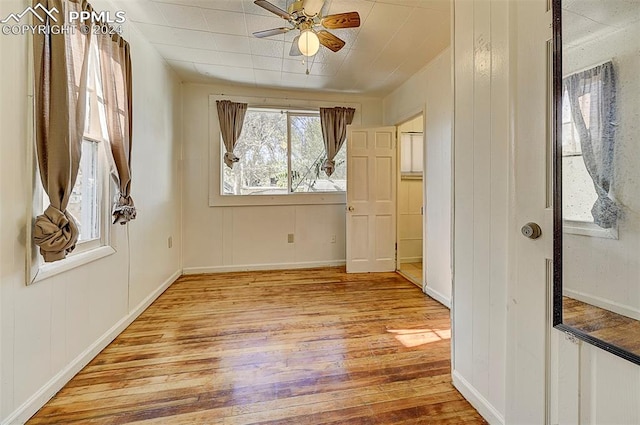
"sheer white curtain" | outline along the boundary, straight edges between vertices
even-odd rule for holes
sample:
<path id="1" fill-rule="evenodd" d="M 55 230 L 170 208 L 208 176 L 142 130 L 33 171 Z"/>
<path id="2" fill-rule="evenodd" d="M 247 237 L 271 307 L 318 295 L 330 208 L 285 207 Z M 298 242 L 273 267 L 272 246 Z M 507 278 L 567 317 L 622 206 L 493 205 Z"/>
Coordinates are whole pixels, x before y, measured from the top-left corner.
<path id="1" fill-rule="evenodd" d="M 613 63 L 607 62 L 593 68 L 566 77 L 563 82 L 565 88 L 567 92 L 573 120 L 579 135 L 583 158 L 588 172 L 592 179 L 598 198 L 591 210 L 594 219 L 594 223 L 603 228 L 613 228 L 621 214 L 621 210 L 615 199 L 613 191 L 615 142 L 615 134 L 617 126 L 616 117 L 616 81 Z M 587 94 L 589 98 L 588 104 L 586 100 Z"/>

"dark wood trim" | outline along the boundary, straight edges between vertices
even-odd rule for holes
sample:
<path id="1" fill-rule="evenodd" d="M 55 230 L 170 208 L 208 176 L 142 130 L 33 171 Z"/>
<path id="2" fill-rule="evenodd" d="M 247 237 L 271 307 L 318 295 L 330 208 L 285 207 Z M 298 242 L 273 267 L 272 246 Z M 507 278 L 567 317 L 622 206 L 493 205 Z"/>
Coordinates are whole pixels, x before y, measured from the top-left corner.
<path id="1" fill-rule="evenodd" d="M 594 337 L 580 330 L 562 323 L 560 323 L 554 327 L 561 331 L 572 335 L 579 339 L 589 343 L 597 347 L 636 364 L 640 365 L 640 356 L 634 354 L 628 351 L 602 340 Z"/>
<path id="2" fill-rule="evenodd" d="M 553 102 L 553 121 L 552 125 L 553 131 L 552 149 L 554 166 L 553 171 L 553 233 L 554 237 L 553 242 L 553 326 L 562 325 L 562 256 L 563 234 L 562 203 L 562 139 L 561 135 L 562 127 L 562 61 L 561 0 L 553 0 L 552 6 L 553 44 L 553 80 L 552 84 Z"/>

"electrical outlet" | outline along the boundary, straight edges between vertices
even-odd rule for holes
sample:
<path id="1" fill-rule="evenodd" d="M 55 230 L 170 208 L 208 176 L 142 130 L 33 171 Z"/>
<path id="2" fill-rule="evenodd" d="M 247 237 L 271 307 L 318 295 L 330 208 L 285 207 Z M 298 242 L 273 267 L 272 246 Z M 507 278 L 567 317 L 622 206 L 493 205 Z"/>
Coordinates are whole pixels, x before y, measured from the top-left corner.
<path id="1" fill-rule="evenodd" d="M 331 235 L 331 243 L 336 243 L 336 235 Z"/>
<path id="2" fill-rule="evenodd" d="M 288 234 L 288 243 L 294 243 L 294 234 Z"/>
<path id="3" fill-rule="evenodd" d="M 173 243 L 172 236 L 169 236 L 168 241 L 168 248 L 171 249 L 173 245 Z"/>

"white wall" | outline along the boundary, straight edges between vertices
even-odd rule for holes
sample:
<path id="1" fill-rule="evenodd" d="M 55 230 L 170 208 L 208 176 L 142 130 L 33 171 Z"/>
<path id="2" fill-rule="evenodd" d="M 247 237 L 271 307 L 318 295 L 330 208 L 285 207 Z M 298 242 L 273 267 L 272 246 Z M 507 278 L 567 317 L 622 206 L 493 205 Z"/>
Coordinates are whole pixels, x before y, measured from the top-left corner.
<path id="1" fill-rule="evenodd" d="M 544 102 L 545 36 L 549 34 L 550 17 L 545 13 L 546 1 L 509 2 L 504 0 L 476 1 L 455 1 L 455 224 L 453 334 L 454 383 L 490 423 L 545 424 L 545 373 L 550 373 L 550 423 L 571 424 L 640 424 L 640 367 L 592 346 L 566 337 L 559 331 L 551 330 L 548 321 L 550 280 L 545 282 L 545 258 L 549 258 L 551 242 L 545 204 L 545 155 L 546 108 Z M 543 225 L 543 238 L 531 242 L 519 235 L 519 227 L 532 218 Z M 535 67 L 527 67 L 527 56 L 541 58 Z M 545 364 L 546 343 L 550 336 L 550 363 Z M 536 182 L 528 185 L 521 184 L 527 180 Z M 549 18 L 541 25 L 541 16 Z M 534 170 L 528 175 L 521 170 Z"/>
<path id="2" fill-rule="evenodd" d="M 424 253 L 425 257 L 426 281 L 424 288 L 426 293 L 448 306 L 451 301 L 451 248 L 452 184 L 452 134 L 453 94 L 451 77 L 452 57 L 452 48 L 448 48 L 383 100 L 385 125 L 396 125 L 424 111 L 425 157 L 425 178 L 426 182 L 425 203 Z"/>
<path id="3" fill-rule="evenodd" d="M 20 423 L 32 414 L 121 330 L 140 312 L 138 308 L 145 299 L 174 280 L 180 272 L 181 223 L 180 149 L 180 83 L 152 47 L 128 27 L 125 35 L 132 47 L 134 97 L 133 172 L 132 194 L 138 210 L 138 218 L 129 225 L 130 241 L 125 226 L 114 226 L 114 242 L 117 253 L 29 286 L 25 286 L 25 230 L 28 223 L 30 201 L 27 197 L 31 176 L 27 175 L 27 146 L 34 142 L 27 137 L 27 115 L 29 100 L 27 96 L 27 38 L 19 36 L 0 36 L 2 55 L 0 81 L 2 93 L 0 100 L 0 188 L 2 196 L 0 207 L 0 364 L 0 423 Z M 31 2 L 3 0 L 0 5 L 0 15 L 22 11 Z M 168 250 L 166 238 L 173 235 L 173 248 Z M 105 7 L 102 1 L 93 1 L 95 10 Z"/>
<path id="4" fill-rule="evenodd" d="M 345 249 L 345 205 L 278 205 L 209 207 L 209 195 L 210 173 L 220 170 L 210 170 L 209 96 L 223 94 L 229 96 L 261 97 L 273 99 L 298 99 L 360 104 L 362 109 L 358 113 L 361 124 L 371 126 L 380 125 L 382 121 L 381 99 L 338 94 L 323 94 L 215 85 L 185 84 L 183 93 L 184 187 L 184 235 L 185 241 L 183 253 L 185 273 L 191 273 L 249 269 L 260 269 L 344 264 L 346 256 Z M 288 233 L 293 233 L 295 242 L 291 244 L 286 241 Z M 331 235 L 336 235 L 336 243 L 331 242 Z"/>
<path id="5" fill-rule="evenodd" d="M 617 92 L 618 126 L 616 130 L 616 143 L 614 193 L 624 209 L 624 217 L 619 220 L 618 240 L 568 234 L 564 235 L 565 250 L 563 263 L 565 272 L 563 286 L 570 296 L 640 320 L 640 286 L 637 281 L 640 273 L 640 224 L 640 168 L 637 163 L 640 156 L 640 119 L 640 85 L 637 80 L 640 67 L 640 57 L 638 53 L 638 40 L 640 36 L 640 26 L 632 25 L 626 29 L 602 33 L 587 42 L 565 49 L 563 56 L 564 74 L 569 74 L 612 59 L 616 73 L 618 88 Z"/>
<path id="6" fill-rule="evenodd" d="M 455 212 L 453 318 L 453 365 L 454 383 L 490 423 L 502 423 L 505 411 L 505 383 L 507 252 L 509 189 L 509 134 L 507 125 L 509 97 L 508 82 L 508 67 L 491 68 L 491 64 L 505 63 L 508 17 L 504 12 L 506 1 L 455 1 L 454 47 L 455 81 L 454 150 L 455 172 Z"/>

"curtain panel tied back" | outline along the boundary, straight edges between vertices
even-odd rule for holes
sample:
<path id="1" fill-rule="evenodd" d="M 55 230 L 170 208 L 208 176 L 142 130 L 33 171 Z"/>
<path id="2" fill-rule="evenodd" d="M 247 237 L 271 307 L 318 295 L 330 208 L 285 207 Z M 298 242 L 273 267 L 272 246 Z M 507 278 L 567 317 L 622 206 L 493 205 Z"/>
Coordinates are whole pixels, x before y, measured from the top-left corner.
<path id="1" fill-rule="evenodd" d="M 233 152 L 241 133 L 248 105 L 245 103 L 238 103 L 227 100 L 216 101 L 218 116 L 223 142 L 225 147 L 224 162 L 229 168 L 233 168 L 234 163 L 240 160 Z"/>
<path id="2" fill-rule="evenodd" d="M 132 76 L 130 50 L 129 43 L 117 34 L 98 36 L 98 46 L 100 58 L 100 73 L 105 104 L 106 125 L 108 136 L 108 142 L 107 156 L 109 160 L 111 177 L 117 185 L 118 191 L 115 196 L 112 212 L 113 223 L 119 223 L 123 225 L 136 218 L 136 209 L 131 194 L 132 111 Z"/>
<path id="3" fill-rule="evenodd" d="M 51 262 L 63 259 L 75 248 L 79 235 L 79 230 L 75 218 L 66 210 L 78 174 L 86 114 L 86 101 L 89 47 L 92 34 L 84 34 L 76 28 L 75 32 L 56 34 L 52 31 L 36 31 L 33 37 L 35 83 L 35 141 L 39 170 L 43 188 L 49 198 L 50 204 L 43 214 L 36 218 L 33 232 L 34 240 L 46 262 Z M 40 4 L 53 13 L 53 17 L 47 16 L 44 24 L 38 21 L 33 24 L 50 26 L 63 21 L 70 11 L 78 12 L 87 10 L 87 2 L 77 0 L 34 0 L 33 6 Z"/>
<path id="4" fill-rule="evenodd" d="M 33 22 L 37 25 L 51 26 L 62 22 L 76 26 L 75 31 L 38 31 L 34 33 L 33 47 L 35 79 L 35 144 L 41 181 L 50 203 L 44 213 L 36 218 L 32 235 L 46 263 L 64 259 L 75 248 L 79 235 L 78 224 L 67 208 L 79 171 L 82 142 L 86 128 L 90 48 L 92 43 L 98 43 L 100 67 L 100 81 L 95 84 L 102 84 L 109 146 L 106 150 L 112 165 L 111 174 L 119 187 L 113 211 L 114 222 L 124 223 L 136 217 L 135 208 L 130 196 L 131 174 L 132 87 L 131 82 L 131 64 L 128 43 L 118 35 L 98 35 L 95 41 L 91 31 L 86 35 L 79 29 L 80 22 L 70 23 L 65 21 L 70 12 L 93 12 L 91 5 L 84 0 L 33 0 L 33 8 L 41 4 L 54 15 L 47 16 L 45 23 Z"/>
<path id="5" fill-rule="evenodd" d="M 567 92 L 573 121 L 578 133 L 584 162 L 587 170 L 593 182 L 597 195 L 597 199 L 591 210 L 595 224 L 605 229 L 614 227 L 622 211 L 615 199 L 613 192 L 615 143 L 615 133 L 617 126 L 616 116 L 617 112 L 616 101 L 616 80 L 613 65 L 610 61 L 593 68 L 566 77 L 563 82 L 564 87 Z M 590 97 L 588 110 L 583 110 L 584 104 L 581 108 L 581 98 L 588 94 Z"/>
<path id="6" fill-rule="evenodd" d="M 341 107 L 335 107 L 333 108 L 320 108 L 320 117 L 322 134 L 325 147 L 326 159 L 322 166 L 322 170 L 324 170 L 327 176 L 331 176 L 335 170 L 335 157 L 343 145 L 346 139 L 346 127 L 352 123 L 356 109 Z"/>

